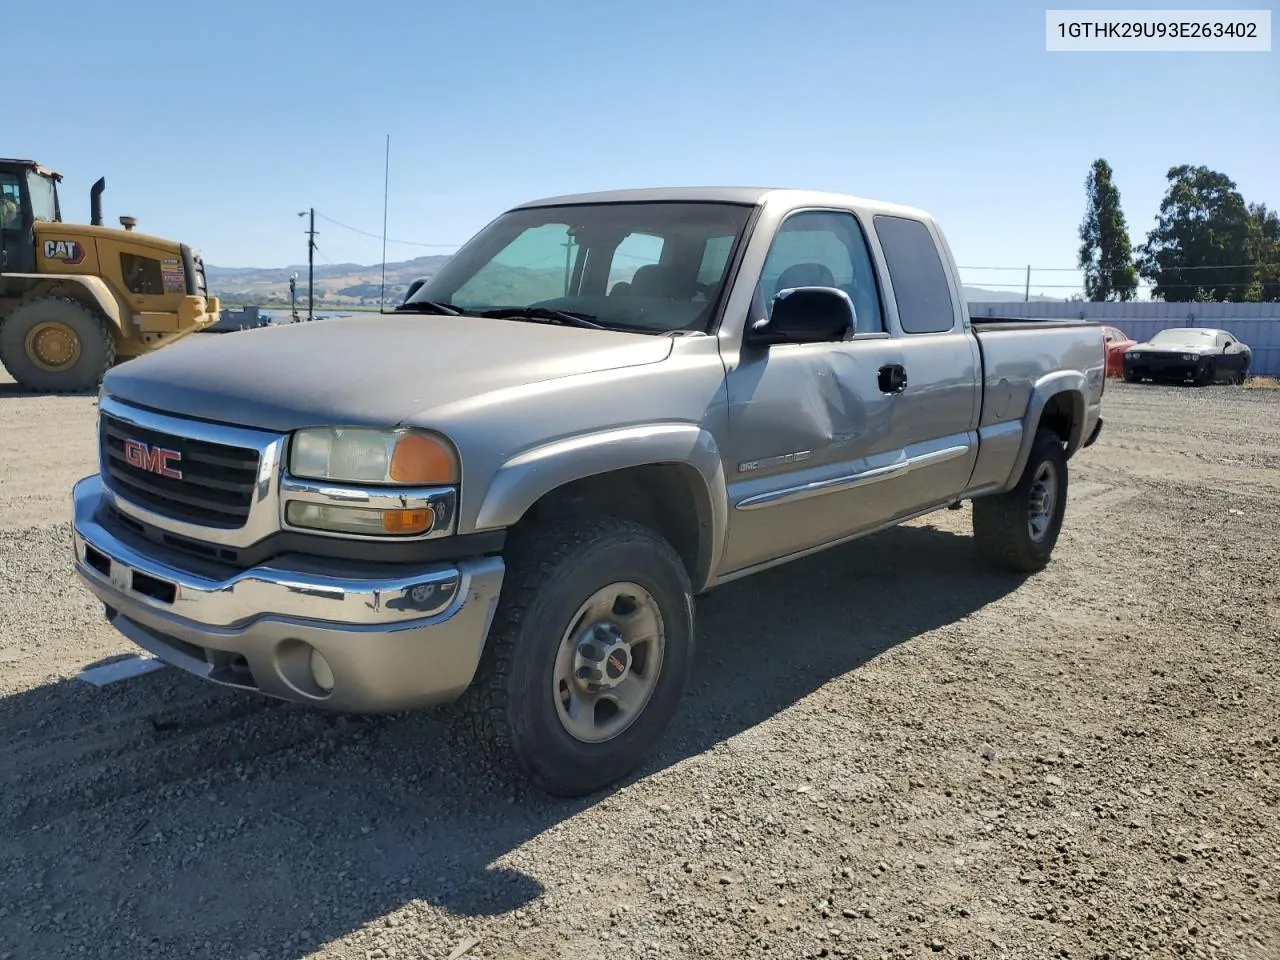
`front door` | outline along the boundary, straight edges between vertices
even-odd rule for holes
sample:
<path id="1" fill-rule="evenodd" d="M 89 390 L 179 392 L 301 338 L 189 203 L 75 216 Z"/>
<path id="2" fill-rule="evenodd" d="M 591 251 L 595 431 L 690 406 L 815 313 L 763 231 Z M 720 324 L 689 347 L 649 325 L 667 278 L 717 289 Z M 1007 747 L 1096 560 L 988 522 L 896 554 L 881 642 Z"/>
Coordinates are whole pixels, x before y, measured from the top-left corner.
<path id="1" fill-rule="evenodd" d="M 1246 361 L 1246 354 L 1241 350 L 1240 345 L 1232 336 L 1223 334 L 1217 337 L 1216 346 L 1222 351 L 1218 363 L 1218 377 L 1222 379 L 1233 379 L 1245 371 Z"/>
<path id="2" fill-rule="evenodd" d="M 764 265 L 752 314 L 767 309 L 777 290 L 804 285 L 835 286 L 849 294 L 857 312 L 856 334 L 838 342 L 757 346 L 742 345 L 737 365 L 728 373 L 729 429 L 725 460 L 731 517 L 722 570 L 727 573 L 819 545 L 880 524 L 894 515 L 893 495 L 878 480 L 892 469 L 903 443 L 893 434 L 897 401 L 893 370 L 904 362 L 900 342 L 886 332 L 879 291 L 863 231 L 851 212 L 813 210 L 794 213 L 780 226 Z"/>
<path id="3" fill-rule="evenodd" d="M 24 199 L 24 182 L 22 173 L 0 169 L 0 272 L 11 273 L 29 273 L 35 270 L 35 254 L 33 228 Z"/>

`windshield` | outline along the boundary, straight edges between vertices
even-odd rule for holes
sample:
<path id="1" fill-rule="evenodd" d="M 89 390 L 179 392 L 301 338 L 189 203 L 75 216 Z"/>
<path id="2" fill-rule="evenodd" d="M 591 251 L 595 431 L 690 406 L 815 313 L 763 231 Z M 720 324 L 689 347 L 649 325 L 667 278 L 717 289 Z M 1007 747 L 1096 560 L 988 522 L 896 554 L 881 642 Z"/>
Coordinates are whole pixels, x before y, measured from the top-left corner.
<path id="1" fill-rule="evenodd" d="M 1151 345 L 1185 347 L 1196 347 L 1214 345 L 1215 332 L 1211 330 L 1193 329 L 1171 329 L 1159 332 L 1150 341 Z"/>
<path id="2" fill-rule="evenodd" d="M 574 313 L 605 327 L 657 333 L 706 329 L 726 274 L 730 255 L 752 212 L 751 206 L 702 202 L 645 202 L 558 206 L 510 211 L 489 224 L 401 305 L 440 303 L 465 313 L 535 307 Z"/>
<path id="3" fill-rule="evenodd" d="M 34 171 L 29 171 L 27 177 L 33 215 L 36 220 L 56 221 L 60 219 L 57 204 L 56 184 L 53 180 Z"/>

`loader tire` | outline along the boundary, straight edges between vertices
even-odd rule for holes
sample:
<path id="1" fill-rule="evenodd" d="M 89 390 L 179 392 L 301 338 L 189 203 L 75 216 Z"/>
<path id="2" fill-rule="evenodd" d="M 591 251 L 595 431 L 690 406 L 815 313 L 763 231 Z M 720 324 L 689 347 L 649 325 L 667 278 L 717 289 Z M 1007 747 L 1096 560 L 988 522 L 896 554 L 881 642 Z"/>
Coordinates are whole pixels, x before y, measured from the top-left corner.
<path id="1" fill-rule="evenodd" d="M 0 324 L 0 361 L 21 387 L 37 393 L 57 393 L 91 391 L 97 388 L 105 374 L 115 362 L 115 345 L 108 319 L 76 300 L 59 296 L 44 296 L 25 302 L 9 313 Z"/>

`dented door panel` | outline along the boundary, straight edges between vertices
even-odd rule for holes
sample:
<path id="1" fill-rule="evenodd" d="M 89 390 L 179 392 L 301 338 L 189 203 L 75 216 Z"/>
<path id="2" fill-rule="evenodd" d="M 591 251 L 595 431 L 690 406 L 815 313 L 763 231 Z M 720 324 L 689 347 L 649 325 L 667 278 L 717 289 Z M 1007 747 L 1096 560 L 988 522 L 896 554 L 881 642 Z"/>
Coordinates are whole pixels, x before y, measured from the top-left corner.
<path id="1" fill-rule="evenodd" d="M 874 525 L 892 514 L 895 496 L 887 469 L 904 460 L 907 434 L 902 431 L 898 403 L 903 397 L 880 392 L 878 381 L 880 367 L 904 361 L 901 343 L 883 336 L 828 343 L 774 346 L 768 349 L 744 350 L 728 377 L 729 425 L 726 464 L 730 510 L 729 532 L 722 569 L 728 572 L 813 546 Z"/>

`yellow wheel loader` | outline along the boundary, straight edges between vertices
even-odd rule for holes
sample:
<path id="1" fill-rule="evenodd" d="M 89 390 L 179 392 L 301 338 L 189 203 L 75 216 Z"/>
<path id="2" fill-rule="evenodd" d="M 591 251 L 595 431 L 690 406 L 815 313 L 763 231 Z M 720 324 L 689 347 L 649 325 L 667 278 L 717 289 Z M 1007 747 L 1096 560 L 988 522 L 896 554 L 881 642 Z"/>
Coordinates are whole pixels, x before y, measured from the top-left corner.
<path id="1" fill-rule="evenodd" d="M 63 223 L 58 193 L 61 175 L 29 160 L 0 159 L 0 362 L 20 385 L 34 392 L 75 392 L 95 389 L 113 364 L 146 353 L 218 322 L 219 300 L 209 296 L 202 258 L 187 245 L 135 232 L 133 217 L 120 216 L 121 230 L 102 226 L 101 198 L 106 182 L 100 178 L 90 190 L 91 226 Z"/>

